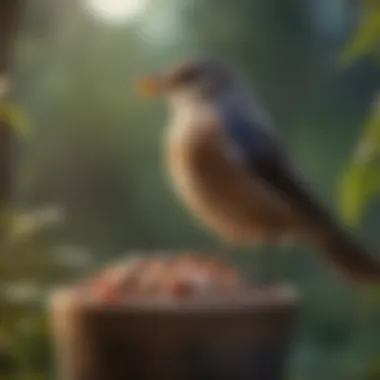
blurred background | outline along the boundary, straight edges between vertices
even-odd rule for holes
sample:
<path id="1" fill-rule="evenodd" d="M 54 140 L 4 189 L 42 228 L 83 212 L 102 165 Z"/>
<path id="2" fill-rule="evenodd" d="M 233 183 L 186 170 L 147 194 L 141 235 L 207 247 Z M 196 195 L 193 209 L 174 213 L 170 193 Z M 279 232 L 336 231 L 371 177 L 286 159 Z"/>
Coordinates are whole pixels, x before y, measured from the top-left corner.
<path id="1" fill-rule="evenodd" d="M 130 250 L 199 248 L 212 251 L 218 249 L 218 242 L 193 220 L 173 195 L 161 163 L 163 129 L 166 118 L 164 105 L 145 103 L 135 93 L 135 82 L 139 76 L 184 57 L 205 54 L 221 58 L 243 69 L 262 101 L 273 117 L 299 166 L 314 185 L 315 191 L 336 214 L 376 250 L 380 249 L 379 227 L 380 147 L 380 14 L 380 1 L 318 0 L 19 0 L 2 0 L 0 8 L 0 124 L 2 165 L 0 225 L 0 380 L 53 380 L 52 352 L 47 319 L 48 295 L 54 286 L 80 278 Z M 352 287 L 341 283 L 308 247 L 299 246 L 283 252 L 277 264 L 281 279 L 297 284 L 302 292 L 302 308 L 289 369 L 289 379 L 299 380 L 380 379 L 380 288 Z M 236 252 L 234 259 L 241 267 L 252 262 L 252 252 Z"/>

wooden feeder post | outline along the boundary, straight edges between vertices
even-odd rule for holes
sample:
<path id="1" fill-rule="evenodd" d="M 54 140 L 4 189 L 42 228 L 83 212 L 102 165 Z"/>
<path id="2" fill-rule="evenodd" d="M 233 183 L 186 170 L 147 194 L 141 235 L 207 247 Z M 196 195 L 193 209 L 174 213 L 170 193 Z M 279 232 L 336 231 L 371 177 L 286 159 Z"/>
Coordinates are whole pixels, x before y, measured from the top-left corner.
<path id="1" fill-rule="evenodd" d="M 204 302 L 179 305 L 170 302 L 135 305 L 122 304 L 104 306 L 84 300 L 73 290 L 58 291 L 52 298 L 52 320 L 55 339 L 59 380 L 249 380 L 281 380 L 285 378 L 287 354 L 290 348 L 297 309 L 297 302 L 294 292 L 285 292 L 273 298 L 257 299 L 253 296 L 250 301 L 220 304 L 212 306 Z"/>

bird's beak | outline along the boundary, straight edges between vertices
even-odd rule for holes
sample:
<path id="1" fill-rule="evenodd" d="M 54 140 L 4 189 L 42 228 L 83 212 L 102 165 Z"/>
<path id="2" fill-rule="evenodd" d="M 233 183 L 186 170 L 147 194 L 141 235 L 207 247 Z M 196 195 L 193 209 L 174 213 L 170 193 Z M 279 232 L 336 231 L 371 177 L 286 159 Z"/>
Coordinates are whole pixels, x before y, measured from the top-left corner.
<path id="1" fill-rule="evenodd" d="M 142 77 L 139 81 L 137 85 L 138 91 L 143 97 L 148 98 L 153 98 L 157 96 L 166 90 L 166 81 L 163 75 L 156 74 L 158 75 L 152 75 L 144 77 Z"/>

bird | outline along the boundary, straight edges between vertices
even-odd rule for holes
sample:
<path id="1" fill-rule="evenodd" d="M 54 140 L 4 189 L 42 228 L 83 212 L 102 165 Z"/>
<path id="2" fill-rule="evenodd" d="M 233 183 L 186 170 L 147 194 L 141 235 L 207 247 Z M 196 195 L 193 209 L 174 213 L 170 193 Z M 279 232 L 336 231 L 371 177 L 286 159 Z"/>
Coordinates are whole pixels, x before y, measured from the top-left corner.
<path id="1" fill-rule="evenodd" d="M 139 87 L 144 96 L 155 97 L 161 96 L 167 100 L 169 121 L 165 131 L 164 143 L 165 161 L 173 187 L 188 209 L 196 218 L 228 244 L 244 247 L 254 244 L 267 244 L 288 239 L 305 243 L 315 248 L 342 279 L 352 283 L 377 283 L 380 279 L 380 262 L 356 239 L 355 234 L 326 207 L 313 191 L 310 185 L 296 165 L 270 116 L 261 105 L 255 92 L 249 88 L 247 79 L 237 70 L 218 60 L 206 58 L 194 58 L 175 63 L 165 69 L 140 78 Z"/>

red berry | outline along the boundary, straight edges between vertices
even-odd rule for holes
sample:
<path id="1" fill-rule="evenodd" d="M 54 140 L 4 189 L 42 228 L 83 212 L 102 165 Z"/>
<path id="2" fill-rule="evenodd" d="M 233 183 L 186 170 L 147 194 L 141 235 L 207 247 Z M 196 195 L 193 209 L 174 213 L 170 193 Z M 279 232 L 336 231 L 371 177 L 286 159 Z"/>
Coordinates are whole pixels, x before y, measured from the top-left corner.
<path id="1" fill-rule="evenodd" d="M 194 288 L 191 283 L 183 281 L 177 281 L 172 284 L 172 285 L 170 289 L 170 295 L 180 298 L 190 297 L 194 292 Z"/>

